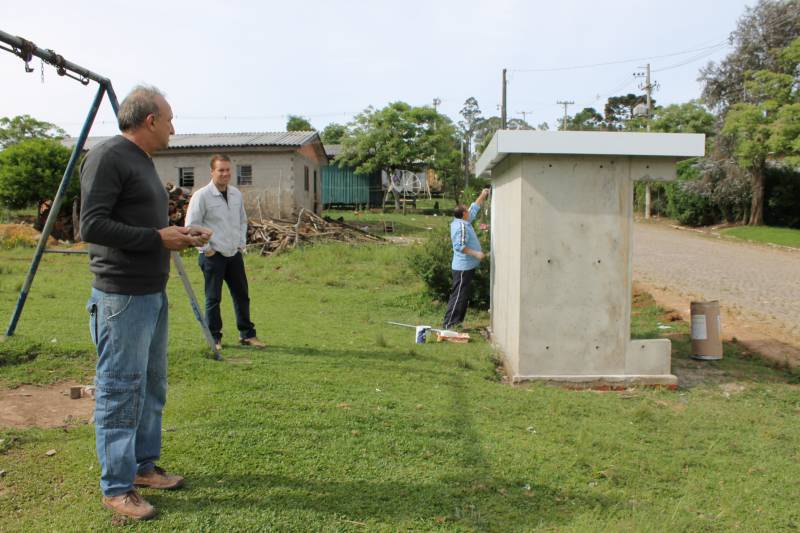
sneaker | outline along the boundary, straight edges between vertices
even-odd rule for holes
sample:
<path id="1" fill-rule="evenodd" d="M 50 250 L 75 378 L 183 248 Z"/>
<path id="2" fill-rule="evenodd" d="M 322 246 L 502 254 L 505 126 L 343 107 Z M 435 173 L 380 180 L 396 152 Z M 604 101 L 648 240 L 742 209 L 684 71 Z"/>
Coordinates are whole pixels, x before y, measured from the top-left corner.
<path id="1" fill-rule="evenodd" d="M 258 348 L 265 348 L 268 346 L 256 337 L 248 337 L 250 338 L 240 339 L 240 343 L 243 345 L 250 346 Z"/>
<path id="2" fill-rule="evenodd" d="M 156 514 L 156 509 L 139 495 L 136 490 L 131 490 L 124 494 L 111 497 L 104 496 L 102 499 L 103 506 L 121 515 L 137 520 L 147 520 L 153 518 Z"/>
<path id="3" fill-rule="evenodd" d="M 143 487 L 168 490 L 172 489 L 176 489 L 182 486 L 184 482 L 184 476 L 172 475 L 167 474 L 165 470 L 157 466 L 151 470 L 143 474 L 136 474 L 134 481 L 134 485 L 138 487 Z"/>

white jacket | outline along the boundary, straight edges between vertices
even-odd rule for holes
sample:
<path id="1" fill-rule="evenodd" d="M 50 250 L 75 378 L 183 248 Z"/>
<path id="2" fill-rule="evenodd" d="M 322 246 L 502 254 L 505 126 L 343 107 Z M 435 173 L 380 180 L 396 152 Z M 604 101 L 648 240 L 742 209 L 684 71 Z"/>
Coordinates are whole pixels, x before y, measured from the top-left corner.
<path id="1" fill-rule="evenodd" d="M 227 257 L 232 257 L 238 252 L 244 250 L 246 243 L 247 219 L 241 192 L 229 184 L 227 188 L 227 202 L 211 180 L 209 184 L 196 191 L 190 199 L 185 226 L 196 225 L 203 226 L 212 230 L 213 234 L 209 242 L 199 249 L 201 253 L 211 249 Z"/>

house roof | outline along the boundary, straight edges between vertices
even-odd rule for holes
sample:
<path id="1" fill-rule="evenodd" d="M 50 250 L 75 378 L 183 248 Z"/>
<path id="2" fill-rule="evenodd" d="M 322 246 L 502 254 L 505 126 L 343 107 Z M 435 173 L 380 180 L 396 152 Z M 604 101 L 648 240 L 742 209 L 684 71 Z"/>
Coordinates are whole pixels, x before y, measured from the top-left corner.
<path id="1" fill-rule="evenodd" d="M 278 146 L 295 147 L 304 145 L 310 142 L 319 134 L 315 131 L 292 131 L 290 132 L 264 132 L 230 133 L 186 134 L 178 134 L 171 136 L 168 150 L 173 149 L 231 147 L 259 147 Z M 87 150 L 110 138 L 111 137 L 89 137 L 84 145 Z M 76 143 L 77 139 L 73 137 L 67 137 L 61 141 L 65 146 L 72 147 Z"/>
<path id="2" fill-rule="evenodd" d="M 342 146 L 341 144 L 328 144 L 324 145 L 325 151 L 327 156 L 332 159 L 336 158 L 341 152 Z"/>

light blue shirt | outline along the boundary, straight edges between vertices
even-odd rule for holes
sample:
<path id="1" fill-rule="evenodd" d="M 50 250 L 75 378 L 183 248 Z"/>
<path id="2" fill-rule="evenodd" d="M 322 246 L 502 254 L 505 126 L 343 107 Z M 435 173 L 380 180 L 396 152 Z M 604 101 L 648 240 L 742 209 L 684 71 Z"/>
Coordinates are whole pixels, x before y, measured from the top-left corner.
<path id="1" fill-rule="evenodd" d="M 246 244 L 247 218 L 241 192 L 233 186 L 227 185 L 227 202 L 220 191 L 214 186 L 213 181 L 192 194 L 187 213 L 185 226 L 196 225 L 203 226 L 212 230 L 213 234 L 209 242 L 203 247 L 199 248 L 200 252 L 211 249 L 227 257 L 232 257 L 239 251 L 244 250 Z"/>
<path id="2" fill-rule="evenodd" d="M 450 230 L 451 238 L 453 249 L 453 257 L 451 265 L 452 270 L 462 271 L 475 269 L 479 266 L 480 262 L 477 258 L 466 254 L 463 251 L 465 247 L 475 251 L 482 251 L 480 243 L 472 224 L 480 209 L 479 204 L 473 203 L 469 207 L 468 214 L 469 212 L 468 221 L 454 218 L 451 223 Z"/>

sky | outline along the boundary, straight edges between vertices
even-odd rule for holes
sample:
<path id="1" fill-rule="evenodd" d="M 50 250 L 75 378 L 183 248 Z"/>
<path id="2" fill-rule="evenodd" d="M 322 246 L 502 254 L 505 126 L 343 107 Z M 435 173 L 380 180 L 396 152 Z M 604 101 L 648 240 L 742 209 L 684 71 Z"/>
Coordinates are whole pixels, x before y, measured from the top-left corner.
<path id="1" fill-rule="evenodd" d="M 484 117 L 499 115 L 502 69 L 508 69 L 508 116 L 536 125 L 546 121 L 553 128 L 564 112 L 556 101 L 574 101 L 569 114 L 590 106 L 601 111 L 608 96 L 642 92 L 634 75 L 650 62 L 657 105 L 685 102 L 700 96 L 699 69 L 709 61 L 720 61 L 731 50 L 726 41 L 746 7 L 755 5 L 755 0 L 408 0 L 404 2 L 380 0 L 228 1 L 183 0 L 139 1 L 39 0 L 33 3 L 6 1 L 0 5 L 0 31 L 25 38 L 111 80 L 120 99 L 137 84 L 153 84 L 165 92 L 174 112 L 176 133 L 284 131 L 288 114 L 305 116 L 318 131 L 331 122 L 346 123 L 368 106 L 379 108 L 399 99 L 413 105 L 432 105 L 434 98 L 442 100 L 438 109 L 456 121 L 466 98 L 476 97 Z M 26 114 L 59 125 L 72 135 L 78 134 L 97 89 L 94 83 L 87 86 L 57 74 L 52 66 L 44 65 L 43 74 L 39 59 L 32 61 L 33 73 L 25 73 L 21 58 L 0 49 L 0 117 Z M 91 135 L 110 135 L 118 132 L 110 105 L 104 101 Z"/>

